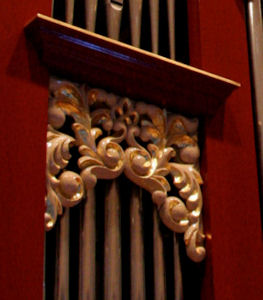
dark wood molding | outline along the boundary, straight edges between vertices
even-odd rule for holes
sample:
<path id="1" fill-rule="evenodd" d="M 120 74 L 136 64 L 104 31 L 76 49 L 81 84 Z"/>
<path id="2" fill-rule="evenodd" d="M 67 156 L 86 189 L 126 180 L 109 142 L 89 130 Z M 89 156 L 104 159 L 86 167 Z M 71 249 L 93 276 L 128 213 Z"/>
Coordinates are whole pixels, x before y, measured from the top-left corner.
<path id="1" fill-rule="evenodd" d="M 148 101 L 188 115 L 202 115 L 213 114 L 225 100 L 240 84 L 236 82 L 154 54 L 82 29 L 51 18 L 43 15 L 39 14 L 25 27 L 26 34 L 36 47 L 42 61 L 52 73 L 78 81 L 84 81 L 89 83 L 138 100 Z"/>

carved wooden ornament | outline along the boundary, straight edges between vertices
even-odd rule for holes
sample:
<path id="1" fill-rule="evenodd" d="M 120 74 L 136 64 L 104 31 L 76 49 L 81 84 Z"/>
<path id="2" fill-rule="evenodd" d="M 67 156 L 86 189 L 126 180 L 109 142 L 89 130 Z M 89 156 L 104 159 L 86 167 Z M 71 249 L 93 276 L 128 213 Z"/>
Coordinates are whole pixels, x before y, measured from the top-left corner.
<path id="1" fill-rule="evenodd" d="M 127 98 L 120 97 L 100 89 L 90 89 L 85 85 L 78 85 L 65 81 L 51 79 L 50 87 L 49 116 L 49 122 L 47 136 L 47 188 L 45 221 L 46 229 L 50 230 L 54 225 L 58 215 L 62 213 L 62 207 L 72 207 L 81 201 L 85 195 L 87 189 L 94 188 L 98 179 L 114 179 L 124 172 L 128 179 L 151 193 L 153 202 L 157 205 L 160 217 L 164 224 L 174 232 L 183 233 L 188 256 L 195 261 L 201 261 L 205 256 L 205 249 L 202 245 L 204 237 L 200 226 L 201 220 L 202 196 L 200 188 L 202 181 L 198 168 L 199 149 L 197 143 L 197 137 L 198 119 L 188 119 L 180 115 L 169 113 L 159 107 L 141 102 L 134 102 Z M 78 156 L 76 168 L 77 172 L 66 170 L 71 157 L 70 150 L 73 146 L 78 149 Z M 66 118 L 72 121 L 72 134 L 64 133 Z M 168 181 L 168 177 L 173 179 L 173 187 Z M 167 193 L 175 191 L 176 197 Z"/>

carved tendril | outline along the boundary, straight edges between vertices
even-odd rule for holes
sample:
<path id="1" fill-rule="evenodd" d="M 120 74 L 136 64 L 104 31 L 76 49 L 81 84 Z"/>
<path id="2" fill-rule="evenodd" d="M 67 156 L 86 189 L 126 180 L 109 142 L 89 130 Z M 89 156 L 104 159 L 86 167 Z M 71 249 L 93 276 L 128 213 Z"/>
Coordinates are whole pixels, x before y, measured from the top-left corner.
<path id="1" fill-rule="evenodd" d="M 201 261 L 205 256 L 205 250 L 202 245 L 203 237 L 200 224 L 202 201 L 200 186 L 202 182 L 201 177 L 197 169 L 199 154 L 199 149 L 197 143 L 197 135 L 198 119 L 191 120 L 179 115 L 169 114 L 156 106 L 140 102 L 136 104 L 127 98 L 122 98 L 99 89 L 89 89 L 85 86 L 80 87 L 69 82 L 54 80 L 51 83 L 51 94 L 49 108 L 49 120 L 47 150 L 47 191 L 46 202 L 47 210 L 45 216 L 47 230 L 53 227 L 58 214 L 62 214 L 62 207 L 70 207 L 80 202 L 88 189 L 94 188 L 98 179 L 115 179 L 123 172 L 128 179 L 151 193 L 153 201 L 157 206 L 160 217 L 166 226 L 175 232 L 184 233 L 186 248 L 188 256 L 195 261 Z M 67 170 L 68 163 L 71 157 L 70 148 L 74 146 L 78 149 L 79 156 L 76 168 L 80 169 L 78 173 Z M 65 124 L 67 117 L 72 118 L 72 136 L 59 131 Z M 177 196 L 167 195 L 172 190 L 167 176 L 172 178 L 174 187 L 179 191 Z"/>

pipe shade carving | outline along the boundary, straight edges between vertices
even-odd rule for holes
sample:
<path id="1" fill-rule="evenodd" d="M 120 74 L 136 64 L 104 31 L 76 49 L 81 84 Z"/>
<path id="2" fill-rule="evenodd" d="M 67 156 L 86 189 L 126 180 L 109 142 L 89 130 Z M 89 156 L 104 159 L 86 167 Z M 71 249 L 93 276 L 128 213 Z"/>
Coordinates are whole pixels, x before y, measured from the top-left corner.
<path id="1" fill-rule="evenodd" d="M 160 217 L 165 225 L 175 232 L 184 234 L 187 254 L 193 261 L 201 261 L 205 256 L 205 250 L 202 245 L 204 237 L 200 225 L 201 220 L 202 198 L 200 187 L 202 180 L 198 170 L 199 149 L 197 139 L 198 120 L 186 118 L 180 115 L 170 113 L 154 105 L 138 102 L 134 102 L 127 98 L 118 96 L 99 89 L 92 89 L 84 85 L 79 85 L 66 81 L 57 80 L 53 78 L 50 84 L 49 121 L 47 136 L 47 188 L 45 222 L 47 231 L 55 225 L 57 215 L 62 214 L 62 207 L 72 207 L 82 200 L 88 189 L 94 188 L 98 179 L 113 179 L 124 173 L 128 179 L 151 193 L 153 202 L 157 205 Z M 72 157 L 71 152 L 72 148 L 77 148 L 77 161 L 74 167 L 74 171 L 68 169 L 69 163 Z M 70 123 L 66 120 L 71 120 L 71 130 L 64 130 L 65 124 Z"/>

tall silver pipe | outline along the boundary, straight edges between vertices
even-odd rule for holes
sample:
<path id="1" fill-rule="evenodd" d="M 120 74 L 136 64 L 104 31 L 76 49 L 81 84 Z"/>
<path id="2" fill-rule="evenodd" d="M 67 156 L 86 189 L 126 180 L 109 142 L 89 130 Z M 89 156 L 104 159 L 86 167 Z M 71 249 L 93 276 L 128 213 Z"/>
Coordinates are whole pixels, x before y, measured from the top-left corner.
<path id="1" fill-rule="evenodd" d="M 66 22 L 70 24 L 73 24 L 74 12 L 74 0 L 66 0 L 65 3 L 66 10 L 65 13 Z"/>
<path id="2" fill-rule="evenodd" d="M 150 10 L 151 28 L 151 32 L 152 48 L 152 52 L 158 54 L 159 48 L 159 0 L 150 0 Z"/>
<path id="3" fill-rule="evenodd" d="M 122 14 L 123 8 L 123 0 L 114 0 L 116 1 L 109 0 L 105 0 L 106 2 L 107 25 L 108 36 L 113 39 L 117 40 L 119 39 L 120 27 Z"/>
<path id="4" fill-rule="evenodd" d="M 153 216 L 153 240 L 154 262 L 154 299 L 157 300 L 162 300 L 166 299 L 165 273 L 164 257 L 162 236 L 159 227 L 159 218 L 158 214 L 157 209 L 158 208 L 154 207 Z"/>
<path id="5" fill-rule="evenodd" d="M 181 268 L 179 252 L 179 246 L 178 241 L 176 237 L 176 235 L 174 232 L 174 275 L 175 283 L 174 282 L 175 289 L 175 300 L 183 300 L 183 294 L 182 277 Z"/>
<path id="6" fill-rule="evenodd" d="M 121 246 L 120 219 L 120 202 L 117 184 L 116 180 L 113 180 L 108 189 L 107 194 L 105 198 L 105 230 L 104 263 L 104 300 L 120 300 L 122 292 L 121 269 Z"/>
<path id="7" fill-rule="evenodd" d="M 170 57 L 171 59 L 175 60 L 175 0 L 167 0 L 167 7 L 169 31 L 169 39 Z"/>
<path id="8" fill-rule="evenodd" d="M 141 27 L 142 6 L 143 1 L 141 0 L 129 0 L 130 14 L 131 34 L 132 41 L 132 45 L 136 47 L 140 47 Z"/>
<path id="9" fill-rule="evenodd" d="M 92 189 L 87 191 L 87 198 L 84 207 L 83 222 L 81 230 L 80 241 L 80 289 L 79 294 L 81 300 L 95 300 L 96 293 L 95 288 L 95 278 L 96 274 L 95 255 L 96 251 L 95 246 L 96 242 L 95 219 L 95 193 L 94 189 Z"/>
<path id="10" fill-rule="evenodd" d="M 97 13 L 97 1 L 99 0 L 85 0 L 85 13 L 86 29 L 90 31 L 95 32 L 96 19 Z"/>
<path id="11" fill-rule="evenodd" d="M 138 186 L 133 186 L 130 207 L 130 222 L 131 252 L 130 259 L 131 257 L 131 300 L 141 300 L 145 299 L 145 285 L 144 262 L 144 252 L 143 235 L 142 212 L 142 205 L 141 190 Z"/>
<path id="12" fill-rule="evenodd" d="M 263 193 L 263 33 L 261 0 L 247 0 L 248 23 L 249 35 L 251 59 L 253 79 L 254 91 L 254 103 L 255 107 L 256 119 L 256 124 L 258 139 L 258 156 L 260 163 L 261 182 L 260 185 L 261 193 Z"/>
<path id="13" fill-rule="evenodd" d="M 55 290 L 55 299 L 58 300 L 68 300 L 69 298 L 69 214 L 70 216 L 69 208 L 65 208 L 64 214 L 63 215 L 60 220 L 60 224 L 59 245 L 58 266 L 56 267 L 58 268 L 57 275 L 58 281 L 57 279 Z"/>

